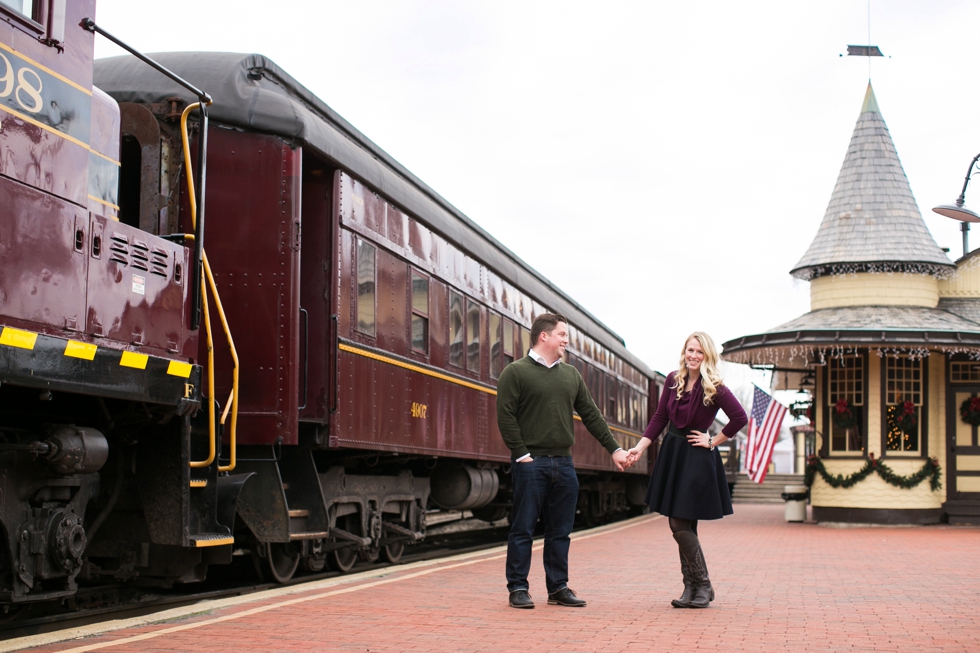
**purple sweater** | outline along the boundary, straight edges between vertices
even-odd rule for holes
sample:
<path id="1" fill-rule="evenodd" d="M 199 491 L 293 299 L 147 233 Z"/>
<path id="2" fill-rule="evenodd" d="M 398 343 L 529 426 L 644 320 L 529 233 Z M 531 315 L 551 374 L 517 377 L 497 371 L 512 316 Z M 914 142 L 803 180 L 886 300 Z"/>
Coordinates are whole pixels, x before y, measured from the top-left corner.
<path id="1" fill-rule="evenodd" d="M 703 404 L 704 393 L 700 375 L 690 393 L 683 393 L 679 400 L 676 395 L 675 382 L 676 370 L 668 375 L 657 409 L 644 433 L 644 437 L 654 440 L 662 433 L 669 421 L 682 431 L 695 430 L 707 432 L 720 407 L 728 417 L 730 422 L 721 431 L 726 436 L 731 439 L 748 421 L 744 410 L 729 389 L 723 385 L 718 387 L 712 404 L 707 406 Z"/>

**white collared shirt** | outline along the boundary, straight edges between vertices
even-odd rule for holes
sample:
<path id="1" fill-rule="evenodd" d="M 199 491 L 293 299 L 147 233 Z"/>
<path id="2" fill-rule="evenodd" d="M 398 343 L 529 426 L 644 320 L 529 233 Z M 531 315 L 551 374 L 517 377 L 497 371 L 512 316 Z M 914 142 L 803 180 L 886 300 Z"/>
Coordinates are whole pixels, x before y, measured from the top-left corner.
<path id="1" fill-rule="evenodd" d="M 549 369 L 557 365 L 561 362 L 561 358 L 558 358 L 557 360 L 550 364 L 541 356 L 531 348 L 529 351 L 528 355 L 535 361 L 549 368 Z"/>

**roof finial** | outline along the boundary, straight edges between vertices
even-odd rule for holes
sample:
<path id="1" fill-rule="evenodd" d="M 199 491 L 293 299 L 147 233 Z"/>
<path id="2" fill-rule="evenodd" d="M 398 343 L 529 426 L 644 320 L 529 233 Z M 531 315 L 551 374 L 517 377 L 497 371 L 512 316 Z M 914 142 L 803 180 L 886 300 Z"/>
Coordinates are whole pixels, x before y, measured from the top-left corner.
<path id="1" fill-rule="evenodd" d="M 872 86 L 870 79 L 860 113 L 866 113 L 868 112 L 881 114 L 880 112 Z"/>

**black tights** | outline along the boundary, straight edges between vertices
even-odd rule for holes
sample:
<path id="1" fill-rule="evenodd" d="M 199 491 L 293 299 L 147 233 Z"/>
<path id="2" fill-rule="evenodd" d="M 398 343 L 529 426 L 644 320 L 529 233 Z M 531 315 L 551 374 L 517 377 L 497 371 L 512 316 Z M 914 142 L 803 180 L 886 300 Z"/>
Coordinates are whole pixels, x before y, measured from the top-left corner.
<path id="1" fill-rule="evenodd" d="M 668 517 L 668 522 L 672 533 L 676 533 L 680 531 L 692 531 L 697 537 L 697 530 L 698 520 L 690 520 L 672 517 Z"/>

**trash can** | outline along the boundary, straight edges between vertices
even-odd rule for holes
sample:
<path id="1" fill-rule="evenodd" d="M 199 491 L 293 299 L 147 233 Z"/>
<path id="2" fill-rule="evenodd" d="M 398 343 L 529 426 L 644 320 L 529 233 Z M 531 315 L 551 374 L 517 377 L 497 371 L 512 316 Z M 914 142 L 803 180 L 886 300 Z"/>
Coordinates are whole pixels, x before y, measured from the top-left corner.
<path id="1" fill-rule="evenodd" d="M 806 485 L 788 485 L 784 487 L 784 492 L 781 496 L 785 503 L 785 518 L 787 522 L 804 522 L 806 519 L 806 505 L 808 494 Z"/>

